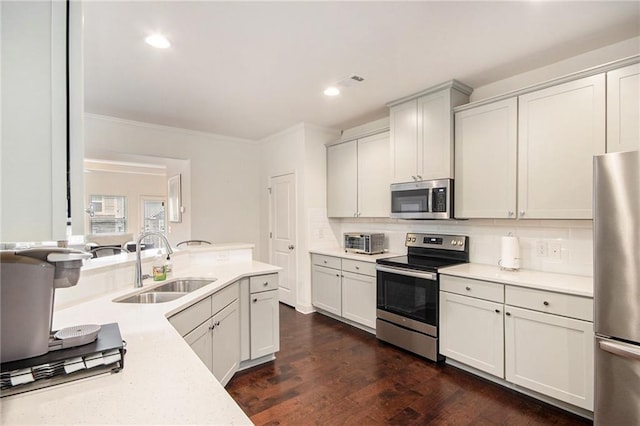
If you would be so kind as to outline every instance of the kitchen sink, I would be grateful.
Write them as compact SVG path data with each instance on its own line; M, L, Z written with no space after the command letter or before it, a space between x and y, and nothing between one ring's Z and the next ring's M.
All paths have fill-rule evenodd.
M216 277L212 279L178 279L171 281L165 283L159 286L149 290L150 291L154 292L173 293L171 292L188 293L197 290L217 280Z
M143 293L135 294L122 299L116 300L114 302L123 303L153 304L167 302L174 300L183 296L188 293L182 292L159 292L149 291Z
M194 279L184 278L170 281L149 289L143 292L113 300L117 303L127 303L150 304L162 303L172 301L201 288L216 281L218 278L204 279Z

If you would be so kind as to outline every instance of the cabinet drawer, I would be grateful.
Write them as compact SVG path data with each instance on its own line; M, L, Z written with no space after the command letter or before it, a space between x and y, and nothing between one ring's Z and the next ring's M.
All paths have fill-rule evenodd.
M173 326L183 337L212 316L212 310L211 297L207 297L170 317L169 321Z
M254 276L250 277L250 292L253 293L270 290L275 290L279 288L278 274L270 274L264 275Z
M440 275L440 290L444 291L492 301L500 303L504 303L504 285L497 283L459 277L444 275Z
M211 297L212 300L211 305L211 311L213 315L214 315L222 309L227 306L239 297L239 286L238 282L236 282L215 293Z
M348 259L342 259L342 270L347 272L351 272L361 274L372 276L376 276L376 264L374 263L359 261Z
M593 321L593 301L591 298L544 291L520 287L506 286L505 304L568 317L589 321Z
M341 258L323 255L313 254L312 257L312 263L316 265L323 266L336 269L341 269Z

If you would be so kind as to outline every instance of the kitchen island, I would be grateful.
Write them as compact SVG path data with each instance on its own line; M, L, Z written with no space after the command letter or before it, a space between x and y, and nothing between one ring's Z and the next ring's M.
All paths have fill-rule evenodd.
M54 314L54 329L81 324L97 324L118 323L122 337L127 342L124 369L118 373L101 375L2 399L0 423L5 425L20 424L252 424L247 417L167 319L176 313L245 277L277 273L281 268L244 258L220 261L220 247L207 250L177 253L171 278L217 278L214 282L173 301L155 304L118 303L112 301L159 284L151 280L145 280L143 289L133 289L133 274L116 290L104 290L102 295L56 310ZM108 275L119 275L113 264L100 266L107 269ZM91 286L93 279L81 281L78 285ZM122 267L132 268L127 258ZM97 268L89 262L87 272Z

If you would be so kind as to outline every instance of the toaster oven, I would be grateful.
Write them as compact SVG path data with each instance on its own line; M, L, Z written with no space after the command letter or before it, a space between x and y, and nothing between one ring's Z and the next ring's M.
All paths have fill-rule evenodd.
M344 247L345 251L366 254L375 254L384 252L384 233L344 233Z

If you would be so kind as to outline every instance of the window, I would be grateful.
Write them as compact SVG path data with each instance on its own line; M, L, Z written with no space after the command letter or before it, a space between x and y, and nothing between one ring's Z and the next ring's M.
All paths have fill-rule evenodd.
M122 234L126 232L127 228L127 223L126 196L91 195L90 201L92 209L94 213L90 220L91 230L91 234Z

